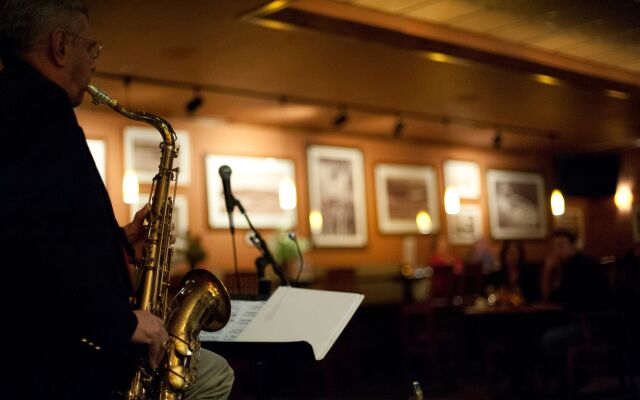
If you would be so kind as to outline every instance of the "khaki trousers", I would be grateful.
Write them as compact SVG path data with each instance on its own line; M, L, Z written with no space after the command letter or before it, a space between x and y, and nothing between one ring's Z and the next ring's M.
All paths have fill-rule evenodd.
M225 359L217 354L205 349L201 349L199 358L197 376L195 383L185 392L185 400L226 400L230 394L234 380L234 372Z

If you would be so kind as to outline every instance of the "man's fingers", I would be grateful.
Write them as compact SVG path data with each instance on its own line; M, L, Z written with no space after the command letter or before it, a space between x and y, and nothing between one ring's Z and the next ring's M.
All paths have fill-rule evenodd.
M134 217L134 221L141 221L145 217L149 210L150 206L150 205L148 202L144 207L137 211Z
M149 360L150 366L154 369L158 368L162 360L163 352L164 354L164 349L161 343L153 342L149 347Z

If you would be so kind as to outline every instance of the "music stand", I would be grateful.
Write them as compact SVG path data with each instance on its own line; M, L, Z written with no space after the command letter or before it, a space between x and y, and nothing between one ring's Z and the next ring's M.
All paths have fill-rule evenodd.
M347 324L365 297L360 294L285 287L279 287L245 327L229 326L229 329L242 330L237 336L232 337L221 331L218 337L226 341L211 341L217 334L202 334L202 347L232 359L255 362L258 382L257 399L268 399L270 395L265 377L265 366L275 361L299 362L310 362L323 359ZM236 320L229 323L238 325Z

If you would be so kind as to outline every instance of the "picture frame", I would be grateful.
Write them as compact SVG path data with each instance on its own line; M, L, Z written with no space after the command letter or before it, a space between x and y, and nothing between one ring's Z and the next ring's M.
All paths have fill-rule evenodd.
M209 154L205 158L207 200L208 210L208 223L211 228L229 228L229 221L219 169L223 165L229 166L232 171L230 182L233 195L241 202L253 224L256 228L281 229L291 229L297 225L297 192L293 192L295 208L289 209L281 209L280 204L281 185L286 181L295 188L295 165L292 160L272 157L255 157L228 155ZM236 228L246 229L250 227L237 208L234 212L234 224Z
M459 213L454 215L447 215L447 224L448 238L451 244L458 245L471 245L475 243L483 237L483 230L482 211L480 206L476 204L462 204Z
M418 228L416 222L416 216L419 211L426 211L430 214L432 222L431 233L437 232L440 228L436 171L433 167L422 165L412 165L390 164L381 163L376 165L374 170L376 190L376 201L378 221L378 227L381 233L390 234L407 234L418 233Z
M91 153L99 173L106 186L106 144L105 140L99 139L87 139L87 144Z
M160 163L161 153L160 145L162 138L156 129L147 127L136 127L130 126L125 128L124 133L124 155L125 171L130 170L135 171L140 184L151 184L154 177L158 172L158 168ZM178 181L178 185L188 185L190 182L190 139L189 135L186 131L178 130L176 132L179 149L179 155L174 161L174 167L179 168Z
M578 248L583 248L585 241L585 221L584 212L581 207L566 205L564 214L559 216L553 216L554 229L565 229L574 233L577 237L578 242L577 244Z
M316 247L363 247L368 243L363 157L362 153L358 148L339 147L320 145L310 145L307 149L309 203L311 213L319 212L322 218L321 228L317 229L312 226L312 241Z
M633 239L634 243L639 243L640 241L640 205L638 204L637 204L633 206L631 213L632 227L633 235Z
M547 212L544 180L541 174L500 170L489 170L486 175L490 226L492 237L499 240L510 239L543 239L547 233Z
M452 160L446 160L443 164L443 169L445 188L454 185L461 199L479 199L481 195L481 191L480 168L478 163L470 161Z
M188 201L187 196L180 194L176 194L174 201L174 206L172 216L172 221L175 226L175 231L176 239L175 248L186 248L186 235L189 228L189 224ZM144 207L150 199L150 193L140 193L138 203L129 205L129 211L130 221L132 221L136 212Z

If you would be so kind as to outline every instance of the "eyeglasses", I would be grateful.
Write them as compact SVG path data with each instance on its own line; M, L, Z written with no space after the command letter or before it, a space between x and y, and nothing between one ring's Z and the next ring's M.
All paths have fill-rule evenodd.
M88 42L87 50L89 54L92 59L97 59L102 52L103 46L101 42L96 40L91 39L86 37L69 32L65 32L70 35Z

